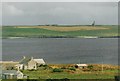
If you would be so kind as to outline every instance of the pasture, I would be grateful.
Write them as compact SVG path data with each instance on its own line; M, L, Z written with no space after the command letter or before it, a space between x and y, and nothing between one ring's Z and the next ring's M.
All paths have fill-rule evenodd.
M90 36L91 37L111 37L118 36L118 26L109 26L105 25L107 26L93 26L95 27L91 26L3 26L2 31L2 36L3 38L12 37L21 37L36 38L69 38L84 37Z

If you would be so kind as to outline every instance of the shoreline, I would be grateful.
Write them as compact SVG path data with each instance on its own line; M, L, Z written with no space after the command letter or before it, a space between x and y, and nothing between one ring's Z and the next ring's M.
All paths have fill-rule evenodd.
M102 63L104 64L100 63L87 63L85 64L92 65L103 65L116 66L120 67L120 65L118 64L110 64ZM0 59L0 64L15 64L20 62L18 61L1 61ZM47 63L47 65L73 65L78 63L62 63L64 64L58 63ZM82 63L81 62L81 64L82 64Z
M84 38L88 39L86 38L91 39L104 38L120 38L120 36L104 36L106 37L102 36L98 37L99 36L68 36L70 37L64 36L43 36L45 37L39 36L41 37L2 37L2 39L17 39L30 38Z

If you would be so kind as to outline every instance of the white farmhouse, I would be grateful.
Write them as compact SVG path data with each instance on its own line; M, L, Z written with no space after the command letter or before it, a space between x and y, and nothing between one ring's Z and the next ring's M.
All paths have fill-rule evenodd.
M26 69L31 70L33 69L36 70L38 66L43 65L45 65L45 63L43 59L34 59L33 57L29 58L24 57L19 63L19 64L16 65L17 68L21 70L28 70Z

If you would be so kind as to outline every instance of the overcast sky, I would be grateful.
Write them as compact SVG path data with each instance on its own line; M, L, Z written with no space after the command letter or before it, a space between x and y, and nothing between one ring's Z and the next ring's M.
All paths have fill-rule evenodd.
M114 25L118 23L118 7L117 2L12 2L4 2L2 5L2 24L5 25L32 25L49 24L72 24L83 25L87 25L91 24L95 19L96 23L96 24L103 25Z

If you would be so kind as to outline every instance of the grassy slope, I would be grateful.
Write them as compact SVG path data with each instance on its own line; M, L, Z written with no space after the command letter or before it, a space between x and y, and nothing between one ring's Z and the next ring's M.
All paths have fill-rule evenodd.
M2 31L3 37L59 37L57 36L65 37L69 37L84 36L96 36L100 37L103 36L101 37L106 36L118 36L118 30L117 26L97 26L100 27L108 27L111 29L105 30L85 30L71 31L59 31L49 30L41 28L22 28L8 27L3 27Z

